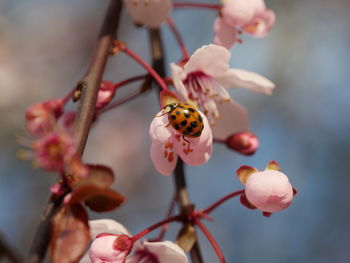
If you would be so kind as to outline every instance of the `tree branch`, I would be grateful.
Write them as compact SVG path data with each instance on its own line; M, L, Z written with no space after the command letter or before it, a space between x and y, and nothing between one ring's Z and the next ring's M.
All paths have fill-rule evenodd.
M164 63L164 53L161 36L161 33L159 29L150 29L149 32L151 46L152 56L153 61L152 62L153 67L158 73L161 77L165 77L166 75L165 67ZM190 203L189 196L187 191L183 166L183 162L179 157L175 171L175 175L174 175L176 190L177 197L177 201L181 211L181 213L185 213L187 208L191 205ZM190 252L192 263L204 263L200 250L200 248L197 241L196 241Z
M113 41L115 38L120 16L122 5L121 0L110 0L110 2L100 33L95 51L92 58L91 62L83 79L78 83L77 87L81 93L79 106L75 123L75 131L78 144L77 149L77 153L81 156L83 153L94 115L97 96L103 74ZM38 227L31 246L28 258L26 262L31 263L37 263L42 262L45 256L49 241L51 219L55 214L59 208L63 198L54 202L50 198L43 210Z

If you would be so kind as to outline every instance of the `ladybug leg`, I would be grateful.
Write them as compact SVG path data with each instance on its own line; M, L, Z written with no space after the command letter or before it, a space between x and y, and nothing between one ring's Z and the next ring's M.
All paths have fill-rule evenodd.
M187 140L183 134L182 136L183 140L187 142L188 144L188 148L186 149L190 149L190 141Z
M169 123L165 125L164 128L166 128L171 124Z

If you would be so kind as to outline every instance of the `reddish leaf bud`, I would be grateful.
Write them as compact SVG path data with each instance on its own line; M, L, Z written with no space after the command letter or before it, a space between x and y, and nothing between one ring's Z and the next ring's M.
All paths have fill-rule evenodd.
M240 133L234 134L230 136L226 139L226 144L229 148L234 150L242 154L247 155L251 155L255 153L259 146L259 141L257 136L251 132L248 131Z

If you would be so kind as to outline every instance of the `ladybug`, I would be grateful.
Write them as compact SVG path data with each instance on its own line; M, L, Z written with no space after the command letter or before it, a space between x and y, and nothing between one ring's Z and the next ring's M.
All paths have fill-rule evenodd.
M168 115L168 120L170 125L176 130L184 136L192 138L199 137L203 130L204 126L203 119L198 110L192 106L186 103L173 103L166 105L163 109L163 113Z

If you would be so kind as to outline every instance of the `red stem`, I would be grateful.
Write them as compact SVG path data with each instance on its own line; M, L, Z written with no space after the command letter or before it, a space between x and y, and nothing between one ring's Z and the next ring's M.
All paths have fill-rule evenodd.
M222 252L216 241L210 232L202 222L196 217L194 217L195 224L200 228L204 235L205 235L212 246L214 250L217 255L220 262L222 263L226 263L226 261Z
M128 78L120 82L114 84L114 87L117 89L118 88L126 85L133 82L144 79L149 75L147 74L142 74L144 75L140 75Z
M244 190L241 190L234 192L227 195L217 201L211 205L207 208L202 211L202 213L207 214L211 213L211 212L226 201L232 198L242 194L246 191Z
M183 60L188 60L189 58L189 54L184 42L184 41L181 35L172 18L170 17L168 17L166 21L169 27L173 33L178 43L181 50L183 56Z
M176 215L178 216L174 216L161 221L151 226L140 232L132 237L132 241L134 242L138 240L149 233L162 226L171 222L178 221L181 219L181 215Z
M224 143L225 144L226 143L226 139L217 139L215 138L212 140L216 143Z
M178 3L173 3L173 7L178 8L198 8L214 10L220 10L222 7L223 6L219 4L215 4L197 3L182 3L176 2Z
M119 45L120 50L122 51L133 59L143 67L144 67L147 72L152 75L152 76L157 82L163 90L167 90L168 88L165 82L164 81L154 69L140 57L135 53L124 45Z
M137 91L129 95L124 98L117 101L113 103L112 103L104 108L97 112L97 115L99 115L105 112L115 108L137 97L143 93L144 93L144 90L137 90Z

